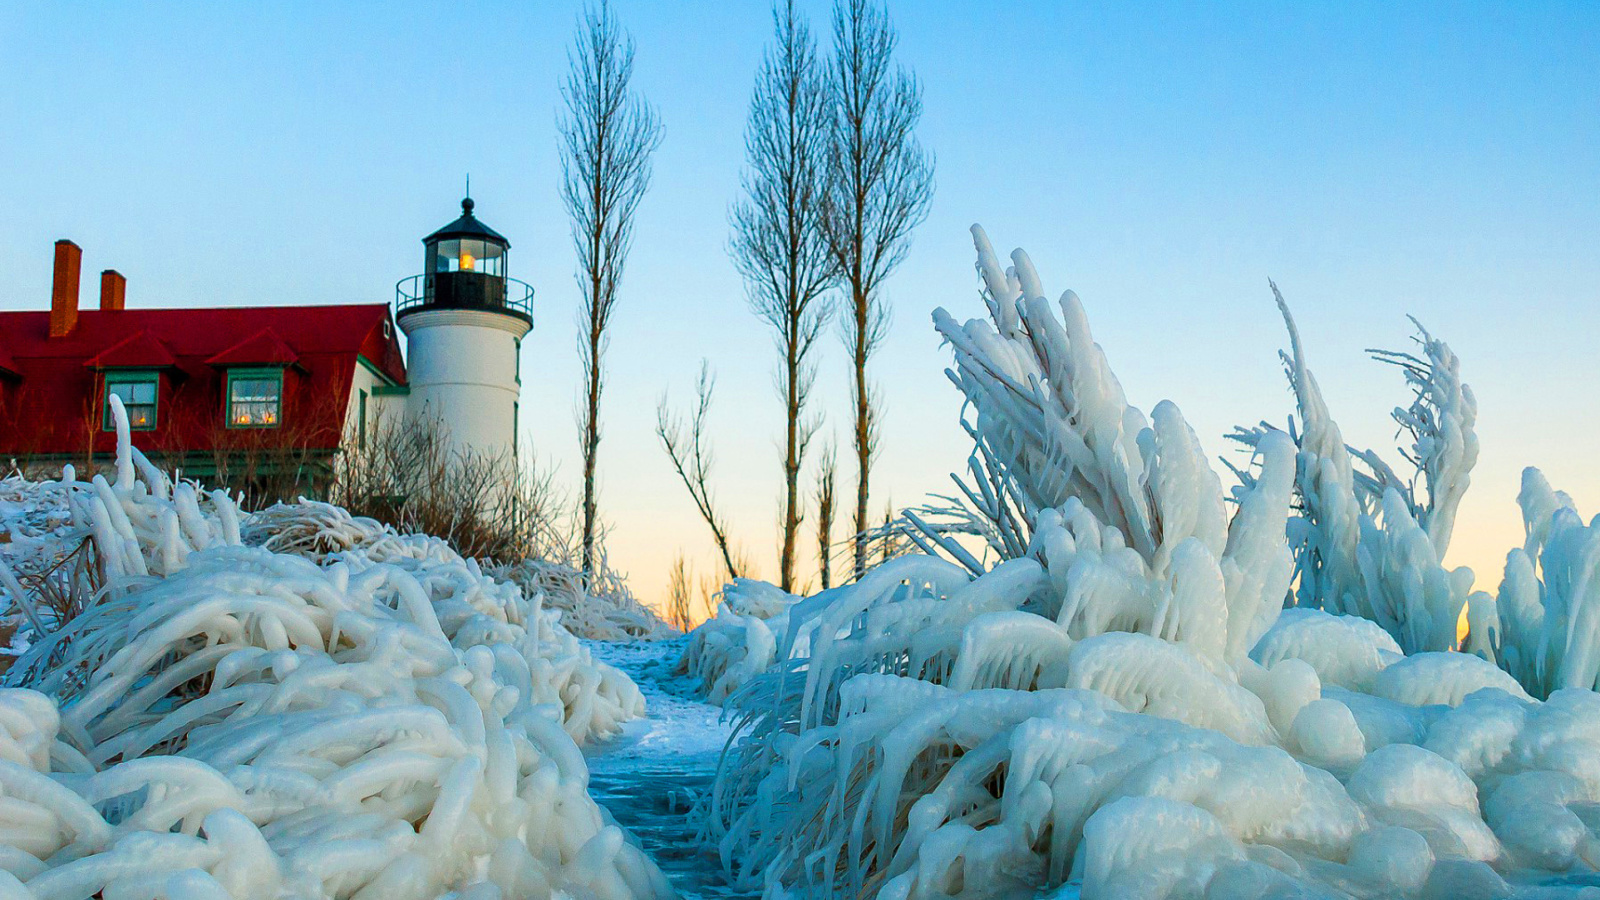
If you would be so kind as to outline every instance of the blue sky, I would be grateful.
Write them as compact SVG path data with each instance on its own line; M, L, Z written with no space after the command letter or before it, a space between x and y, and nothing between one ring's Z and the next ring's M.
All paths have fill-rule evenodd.
M888 286L895 330L874 368L888 405L875 507L942 489L967 452L928 312L980 313L967 226L981 221L999 248L1027 247L1051 291L1075 289L1134 403L1176 400L1213 454L1230 452L1219 437L1235 423L1283 419L1291 405L1275 356L1285 340L1265 282L1274 277L1291 302L1333 412L1354 444L1393 447L1389 409L1409 399L1396 373L1365 359L1364 347L1405 347L1412 313L1453 345L1479 398L1482 456L1450 556L1495 585L1505 550L1522 539L1514 498L1521 466L1538 464L1590 514L1600 508L1597 330L1600 305L1600 5L1589 3L1100 4L899 2L890 5L902 36L900 57L924 82L923 141L938 154L937 197L907 261ZM536 328L524 346L524 436L568 485L577 486L575 303L567 224L557 196L556 93L578 3L0 5L0 309L47 305L52 240L69 236L85 247L85 270L121 269L132 306L384 301L421 263L420 237L452 218L468 171L481 218L512 239L511 273L537 286ZM763 3L615 3L638 43L637 82L666 125L617 312L606 400L602 508L613 524L612 555L647 598L661 594L672 555L681 548L709 573L711 544L652 436L655 400L664 388L686 402L702 356L721 376L714 418L719 494L764 575L774 576L781 407L772 389L773 359L725 251L751 79L771 25ZM848 435L843 353L833 340L822 357L826 429ZM826 38L826 3L805 5Z

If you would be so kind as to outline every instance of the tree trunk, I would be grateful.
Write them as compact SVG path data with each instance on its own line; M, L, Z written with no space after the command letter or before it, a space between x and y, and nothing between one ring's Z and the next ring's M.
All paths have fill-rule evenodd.
M795 339L788 342L786 358L787 414L785 473L785 497L782 552L780 564L780 587L787 592L793 592L795 554L800 521L798 510L798 489L801 464L800 451L800 362Z
M587 389L587 408L583 441L584 490L583 503L582 571L587 582L594 572L594 551L597 511L596 473L599 436L598 419L601 389L601 374L600 357L603 332L599 323L592 320L589 341L590 360ZM598 308L601 286L597 271L592 277L592 308Z
M853 524L855 534L853 576L859 580L866 572L868 550L865 535L868 528L869 479L871 460L871 408L866 373L869 314L868 299L858 287L853 298L857 332L853 364L856 393L856 410L854 439L858 474L856 506Z

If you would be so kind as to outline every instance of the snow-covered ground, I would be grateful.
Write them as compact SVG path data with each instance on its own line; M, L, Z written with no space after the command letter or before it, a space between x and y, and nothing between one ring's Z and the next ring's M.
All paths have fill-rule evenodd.
M403 535L329 505L303 502L247 517L226 493L170 480L130 445L125 411L112 401L119 439L115 479L3 482L7 553L0 555L0 584L35 639L8 670L0 694L0 897L38 900L362 897L368 900L547 897L635 900L674 896L665 877L590 798L580 745L604 739L644 712L644 698L624 674L595 660L541 600L490 576L435 537ZM39 578L39 569L77 545L93 547L98 593ZM67 532L28 524L34 510L64 509Z
M686 638L608 644L607 636L660 637L663 630L623 589L601 604L569 573L489 570L432 536L405 535L331 505L301 501L246 516L228 494L169 479L133 448L120 404L115 477L0 480L0 588L15 601L0 623L23 637L0 694L0 897L71 900L333 897L433 900L733 898L1236 900L1600 899L1600 529L1532 469L1522 483L1527 543L1511 551L1499 595L1471 591L1473 574L1441 564L1476 453L1475 402L1447 345L1421 332L1421 355L1394 355L1417 399L1395 417L1415 438L1407 476L1340 438L1285 306L1298 425L1236 433L1255 454L1228 489L1176 406L1130 407L1071 291L1052 309L1025 253L1006 270L976 231L990 321L935 317L951 346L975 444L963 531L906 517L919 552L884 561L850 584L802 598L750 580L725 587L717 617ZM952 536L982 539L982 560Z
M718 759L733 729L721 720L722 710L695 697L703 689L693 677L674 673L674 665L684 652L688 637L669 641L585 642L596 660L614 666L632 678L646 698L647 716L625 724L619 737L585 748L590 774L590 794L666 874L684 899L758 897L760 892L729 885L720 861L700 840L692 813L694 805L706 797L714 780ZM1058 900L1075 900L1079 895L1077 886L1067 886L1047 895Z
M590 795L621 825L667 875L684 898L721 898L757 896L754 892L736 890L728 885L719 862L698 840L691 814L695 803L705 797L715 776L718 758L732 730L720 720L721 709L692 697L696 686L688 677L672 674L672 666L683 653L685 638L668 641L644 641L627 643L585 642L596 660L620 669L638 685L646 700L646 717L626 723L618 737L586 748Z

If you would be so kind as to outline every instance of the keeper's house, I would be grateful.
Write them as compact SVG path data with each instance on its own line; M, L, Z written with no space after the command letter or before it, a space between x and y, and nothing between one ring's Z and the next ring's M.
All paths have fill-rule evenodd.
M128 413L133 443L161 466L204 477L285 476L312 486L330 474L334 454L349 435L359 440L374 409L371 398L405 390L406 370L387 304L237 308L126 309L124 277L115 271L103 271L98 309L79 309L80 248L68 240L56 242L52 298L48 311L0 311L0 466L105 462L116 449L109 397L120 396ZM295 473L271 471L288 465Z
M387 304L234 308L130 309L125 305L126 280L114 270L102 272L98 309L79 309L81 249L69 240L56 242L50 309L0 312L0 475L14 463L25 467L107 463L116 449L109 397L119 396L129 414L132 442L161 466L188 475L279 493L320 492L334 472L339 450L362 446L381 421L422 414L440 422L457 446L488 454L515 453L520 341L531 327L531 287L506 276L506 240L474 219L469 199L460 218L425 239L425 273L401 280L393 309ZM396 318L410 336L411 378L397 335Z

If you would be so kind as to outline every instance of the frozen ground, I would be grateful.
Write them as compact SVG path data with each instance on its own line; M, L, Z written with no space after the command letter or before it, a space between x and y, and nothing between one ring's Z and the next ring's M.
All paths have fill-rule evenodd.
M684 650L683 639L621 643L585 641L596 659L618 667L637 683L647 701L647 717L626 723L620 736L587 748L591 795L641 845L685 898L723 898L755 896L729 887L715 855L697 845L689 814L696 800L709 790L720 753L731 729L719 720L721 709L691 698L694 685L688 678L671 675L671 664Z
M672 674L672 663L682 654L686 638L667 641L621 643L585 641L595 658L623 670L639 687L647 702L647 717L626 723L620 736L586 748L591 795L631 835L666 874L685 900L696 898L734 898L759 896L758 892L740 890L728 885L716 856L695 843L695 832L689 818L694 803L710 789L719 756L731 730L720 718L722 709L692 698L696 685L689 677ZM1054 900L1076 900L1080 895L1077 886L1065 886L1046 895Z

